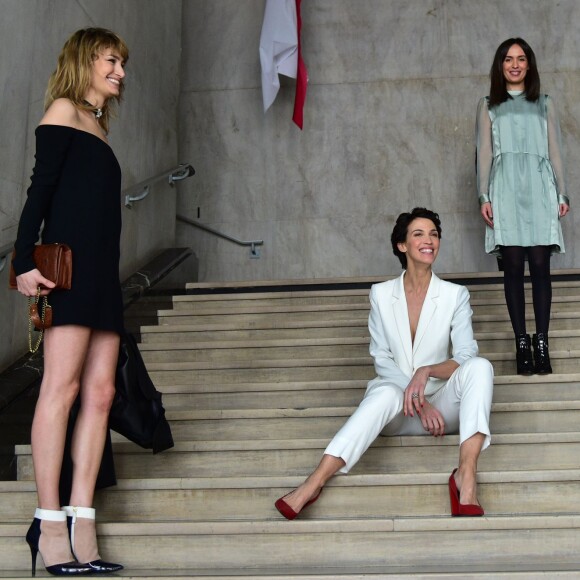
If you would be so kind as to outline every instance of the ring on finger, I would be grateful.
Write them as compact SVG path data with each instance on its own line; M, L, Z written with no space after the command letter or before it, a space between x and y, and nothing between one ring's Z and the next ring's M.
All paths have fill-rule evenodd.
M412 399L417 399L419 398L419 394L417 393L413 393L412 395Z

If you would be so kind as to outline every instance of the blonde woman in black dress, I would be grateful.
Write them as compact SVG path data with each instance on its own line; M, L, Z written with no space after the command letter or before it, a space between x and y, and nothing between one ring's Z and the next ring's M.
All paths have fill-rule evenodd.
M26 296L34 296L39 286L49 295L53 313L53 326L44 333L44 372L32 427L32 451L39 506L26 538L31 550L33 575L39 550L48 572L55 575L72 575L110 572L121 569L121 565L103 561L98 552L93 504L95 485L107 431L108 415L115 391L114 382L120 334L123 329L122 299L119 278L119 254L121 223L120 187L121 175L118 163L106 140L112 104L121 100L128 50L124 42L113 32L97 28L87 28L74 33L65 44L47 89L44 115L36 132L36 161L26 202L20 220L13 263L19 291ZM73 253L72 290L52 290L54 283L44 278L34 264L32 254L42 224L42 243L68 243ZM59 482L68 418L78 394L81 404L71 443L73 478L69 506L61 507L59 499Z

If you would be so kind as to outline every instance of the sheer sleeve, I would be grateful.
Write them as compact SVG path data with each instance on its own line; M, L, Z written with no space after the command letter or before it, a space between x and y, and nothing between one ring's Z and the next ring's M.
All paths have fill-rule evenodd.
M476 163L477 185L480 206L481 205L490 201L489 192L489 182L493 157L493 152L491 122L488 109L487 98L483 97L478 104L476 123L476 148L477 154Z
M567 192L564 166L562 148L562 141L558 114L553 100L548 96L546 96L547 116L548 146L550 161L556 177L556 184L558 195L558 203L563 203L570 205L569 198Z
M13 261L14 272L18 275L30 271L36 267L32 258L34 246L38 240L40 228L46 215L49 210L53 195L59 183L61 172L74 131L71 127L51 125L41 125L36 130L36 143L35 164L27 197L20 219L15 246L16 255Z

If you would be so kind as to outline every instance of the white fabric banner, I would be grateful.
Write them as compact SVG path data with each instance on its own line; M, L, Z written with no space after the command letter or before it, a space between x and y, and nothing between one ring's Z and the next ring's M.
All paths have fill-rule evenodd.
M259 49L262 74L262 85L264 112L272 105L280 88L279 73L292 78L297 78L298 58L298 40L296 4L295 0L267 0L265 10Z

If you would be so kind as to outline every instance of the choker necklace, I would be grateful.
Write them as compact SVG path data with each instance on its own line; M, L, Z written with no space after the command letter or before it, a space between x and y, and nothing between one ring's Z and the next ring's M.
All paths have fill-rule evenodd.
M97 119L98 119L103 116L103 112L102 108L98 108L93 106L93 105L86 100L82 102L89 107L91 107L92 111L96 118Z

